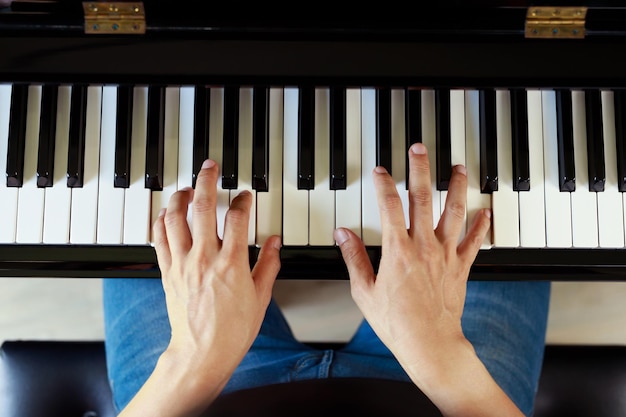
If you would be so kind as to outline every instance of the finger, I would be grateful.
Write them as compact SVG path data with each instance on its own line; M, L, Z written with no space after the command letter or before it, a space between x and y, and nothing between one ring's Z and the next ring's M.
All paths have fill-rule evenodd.
M363 243L353 232L345 228L337 228L334 233L334 237L340 248L343 259L346 264L348 270L352 291L352 295L355 300L359 298L375 281L375 274L369 256L368 256Z
M410 232L412 236L416 235L421 236L420 232L427 233L431 236L433 229L433 218L432 189L429 160L426 147L420 143L416 143L411 146L409 150L409 204Z
M252 271L252 277L256 286L258 294L267 297L268 303L271 296L273 286L281 266L280 257L281 242L280 237L275 235L270 237L262 246L258 256L257 261Z
M234 198L226 214L224 229L224 236L222 246L223 250L231 251L236 254L246 252L247 254L249 225L250 209L252 201L252 194L248 191L242 191L238 196Z
M185 256L190 249L192 244L192 239L187 220L188 207L193 197L193 190L190 188L184 188L174 193L170 198L164 218L165 229L170 250L173 256Z
M476 215L468 232L459 245L457 251L459 258L469 266L473 263L491 226L491 216L492 214L490 209L481 209Z
M153 225L153 245L155 249L158 263L161 269L168 269L171 265L171 257L164 220L166 209L162 209L159 214Z
M465 167L461 165L455 165L451 176L444 208L440 221L436 229L436 236L443 242L451 242L456 249L461 232L466 221L467 180Z
M374 169L373 176L379 210L381 225L383 242L391 238L407 234L406 225L402 203L393 179L388 173L384 167L380 166Z
M194 243L198 243L202 246L207 246L211 249L216 249L219 245L219 239L217 235L216 205L217 203L217 191L216 187L219 170L218 166L213 160L205 160L197 177L192 209L192 219L193 237Z

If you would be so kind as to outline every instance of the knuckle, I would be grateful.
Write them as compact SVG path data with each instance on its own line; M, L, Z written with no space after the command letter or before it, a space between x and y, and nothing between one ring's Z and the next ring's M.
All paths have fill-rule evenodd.
M453 216L458 219L463 219L465 216L465 204L461 202L457 201L449 201L446 205L446 211L447 211Z
M237 225L248 224L248 211L243 208L239 207L231 207L226 214L226 221L230 224Z
M420 207L423 206L430 206L432 203L432 199L431 190L429 189L416 188L411 192L409 197L413 204Z
M394 211L398 209L398 208L402 209L402 202L398 195L390 193L385 193L381 198L381 208L386 211Z

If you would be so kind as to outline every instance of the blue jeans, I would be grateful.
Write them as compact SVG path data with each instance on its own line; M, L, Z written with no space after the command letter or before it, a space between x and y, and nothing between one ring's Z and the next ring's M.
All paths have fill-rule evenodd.
M550 282L491 281L487 282L469 281L462 324L465 335L473 344L479 356L496 381L527 416L531 415L543 358L550 293ZM362 322L351 340L339 350L318 350L296 341L278 305L273 300L269 306L259 334L249 351L225 387L224 393L268 384L316 378L371 377L411 381L392 354L378 338L366 321ZM103 292L106 352L109 377L117 410L123 409L149 377L160 355L169 343L170 329L161 282L157 279L116 279L103 279Z

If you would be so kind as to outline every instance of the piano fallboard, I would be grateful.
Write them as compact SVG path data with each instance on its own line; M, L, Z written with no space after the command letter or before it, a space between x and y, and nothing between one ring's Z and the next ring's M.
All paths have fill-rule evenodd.
M154 249L150 246L64 245L0 245L0 277L11 277L126 278L160 278ZM522 281L527 280L572 281L626 281L626 251L622 249L546 249L494 248L480 251L470 272L470 280ZM283 247L281 251L281 269L277 279L310 279L343 280L350 279L338 247L320 247L302 246L298 247ZM381 247L366 247L373 266L377 267L381 254ZM252 246L248 250L251 267L256 261L259 248Z

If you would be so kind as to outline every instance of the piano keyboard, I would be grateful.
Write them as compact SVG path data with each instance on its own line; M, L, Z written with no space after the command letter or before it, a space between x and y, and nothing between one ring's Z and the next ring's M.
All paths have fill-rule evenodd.
M68 86L0 84L0 172L6 172L6 181L0 181L0 244L60 244L145 245L151 242L151 223L174 191L193 184L201 163L208 156L218 162L223 172L218 184L218 223L222 234L224 215L230 201L243 189L252 191L254 199L249 231L249 245L261 245L272 233L281 235L285 246L332 246L334 227L349 227L370 246L381 244L380 224L371 173L376 165L384 165L391 173L406 206L407 146L421 140L429 149L434 200L434 222L438 221L446 196L451 166L464 163L468 171L467 219L469 223L479 208L493 208L493 233L485 240L483 248L624 248L625 240L626 155L625 151L623 91L407 89L343 88L298 88L158 86Z

